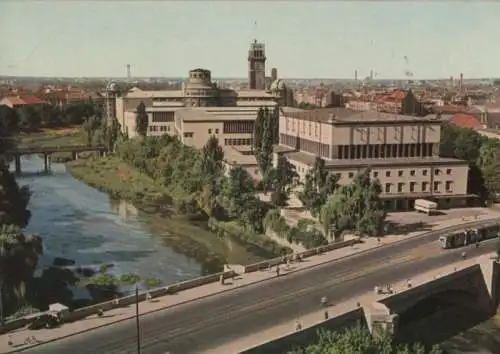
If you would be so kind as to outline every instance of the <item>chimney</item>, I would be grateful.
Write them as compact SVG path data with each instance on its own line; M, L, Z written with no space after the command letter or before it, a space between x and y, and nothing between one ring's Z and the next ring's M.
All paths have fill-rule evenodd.
M354 72L354 77L355 81L358 81L358 72L356 69Z
M460 94L464 93L463 92L463 73L460 73L459 89Z

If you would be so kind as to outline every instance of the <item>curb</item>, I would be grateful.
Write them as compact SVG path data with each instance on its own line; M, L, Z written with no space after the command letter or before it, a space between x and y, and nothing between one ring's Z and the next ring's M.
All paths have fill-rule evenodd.
M282 276L307 270L310 270L322 266L328 263L334 263L353 256L362 255L376 250L382 248L387 248L413 240L430 236L432 234L437 234L448 231L453 231L465 227L490 222L500 222L500 218L493 218L491 219L479 220L461 224L455 226L451 226L436 230L429 231L425 233L411 237L407 239L398 240L388 244L378 244L374 247L351 254L347 255L331 260L325 260L319 263L285 273ZM274 277L270 277L236 287L224 289L222 291L201 296L196 298L183 301L167 306L152 310L139 314L140 317L196 301L212 297L235 290L245 288L257 284L276 279ZM4 352L7 354L23 352L33 348L81 334L126 321L135 318L137 315L132 315L121 319L110 322L87 329L75 332L39 343L12 351ZM317 254L314 256L319 256L329 253L327 252L323 253ZM263 270L259 270L255 272L262 271Z

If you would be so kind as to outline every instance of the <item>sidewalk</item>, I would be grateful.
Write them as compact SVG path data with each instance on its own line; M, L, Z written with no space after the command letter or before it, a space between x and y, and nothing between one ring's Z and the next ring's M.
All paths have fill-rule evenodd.
M242 338L234 342L228 343L220 347L203 352L206 354L230 354L242 352L271 341L294 333L297 322L301 324L303 329L305 329L324 322L324 309L304 316L297 317L296 322L285 322L257 333L249 337ZM486 259L490 256L483 256L457 261L444 268L423 273L411 279L412 286L416 287L432 280L455 272L456 271L478 263L481 259ZM373 303L391 295L376 295L373 291L352 299L348 301L336 304L328 309L329 316L332 318L354 310L358 307L358 301L362 307L370 307ZM404 292L407 288L407 283L406 281L392 284L393 290L397 293Z
M35 330L21 329L0 335L0 353L7 353L15 348L7 346L9 338L18 349L28 347L23 345L26 338L33 336L41 343L55 340L77 334L91 329L109 325L135 317L135 306L107 310L102 318L94 315L79 321L65 324L59 328ZM226 280L226 284L222 285L217 282L186 290L174 295L169 295L140 303L139 310L141 315L167 308L179 304L217 294L232 289L252 284L276 277L276 271L264 270L241 275L232 280ZM317 256L309 257L306 261L292 264L289 270L282 266L281 275L305 269L364 251L407 238L427 233L432 230L427 230L401 235L389 235L382 237L380 244L375 237L363 240L366 242L353 246L331 251ZM487 220L499 216L495 212L495 215L482 215L475 219L451 219L434 226L433 231L473 221Z

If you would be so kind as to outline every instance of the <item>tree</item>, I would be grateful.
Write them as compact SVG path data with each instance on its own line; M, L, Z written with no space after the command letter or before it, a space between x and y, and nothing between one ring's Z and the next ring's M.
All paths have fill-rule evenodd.
M454 158L463 159L469 162L468 189L468 193L479 195L482 200L487 199L487 193L484 181L483 172L478 165L478 161L481 145L487 140L472 129L461 128L444 122L441 129L441 135L440 156Z
M18 124L19 120L17 112L13 109L5 105L0 105L0 165L8 164L10 160L11 156L9 152L16 148L16 141L15 137L19 132L19 128Z
M316 157L313 167L307 172L303 189L298 195L299 200L302 202L306 209L310 211L313 216L319 215L321 208L325 203L329 195L331 195L338 187L338 176L326 170L324 158Z
M219 144L218 138L212 135L204 146L201 153L201 174L211 183L215 180L220 178L223 172L223 165L224 153L222 148Z
M255 187L252 179L248 172L241 167L238 166L231 169L228 177L224 182L222 186L222 191L221 195L223 200L222 204L229 216L234 217L243 215L246 211L247 207L255 198Z
M26 107L19 108L18 111L20 125L23 129L30 130L36 130L40 128L41 122L41 117L39 113L31 106L24 106Z
M377 235L382 231L386 215L383 205L380 199L381 188L379 182L370 180L370 170L367 169L355 175L352 183L337 190L330 196L322 207L320 213L320 219L323 225L325 236L332 235L337 241L345 230L352 230L364 234L373 236Z
M261 107L258 111L256 119L254 123L253 134L253 153L256 157L260 155L261 151L261 145L262 141L263 133L265 118L265 113L263 108Z
M146 112L146 108L144 102L141 101L137 107L136 110L136 132L141 136L146 136L148 130L149 120L148 116Z
M27 286L32 279L33 274L37 266L38 258L43 253L43 245L40 236L28 236L23 233L19 227L11 225L0 225L0 297L2 301L2 313L7 314L16 310L24 302L23 298L26 292Z
M258 112L256 120L254 124L254 129L253 146L254 152L261 175L264 181L268 181L268 174L272 166L272 155L275 136L274 118L274 114L267 108L260 108Z
M94 115L89 117L88 117L84 120L83 127L84 130L87 136L87 146L91 146L95 134L100 127L101 125L101 120L99 116Z
M290 352L289 354L350 354L354 353L373 354L422 354L426 353L433 354L441 354L443 353L439 346L434 346L430 351L426 351L423 345L416 343L411 345L405 344L397 344L393 342L389 336L385 335L378 337L373 337L367 328L358 324L356 327L348 329L341 333L322 330L318 331L318 341L310 346Z
M19 187L13 174L8 169L7 165L0 165L0 225L15 225L22 228L26 227L29 221L31 214L28 207L30 196L30 191L27 186Z
M121 131L121 126L116 118L112 118L110 121L103 119L100 120L100 129L95 133L99 134L96 136L98 143L104 145L110 152L114 152L118 140L123 138Z
M279 156L277 165L277 169L271 169L269 176L271 186L274 190L273 192L272 199L275 204L281 206L285 205L288 199L292 189L297 185L299 177L296 171L295 166L290 163L287 158L283 156Z
M500 141L492 139L488 139L480 146L477 164L481 171L484 179L484 185L489 198L495 198L500 192L500 174L498 173L500 170Z

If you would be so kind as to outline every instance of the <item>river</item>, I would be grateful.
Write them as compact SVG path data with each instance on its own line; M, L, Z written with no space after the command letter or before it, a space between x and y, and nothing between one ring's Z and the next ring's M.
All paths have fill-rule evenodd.
M23 176L18 179L19 184L30 186L32 193L30 208L32 215L26 232L40 234L44 241L44 254L39 263L40 269L52 264L54 257L62 257L74 260L80 265L85 266L112 263L114 274L135 273L144 278L156 278L167 284L218 271L225 264L243 264L257 261L263 258L233 240L219 238L205 229L203 223L197 224L180 217L164 217L139 211L132 205L124 201L113 201L105 194L75 179L67 173L63 164L52 164L52 174L47 176L36 175L43 167L43 161L35 155L22 159Z

